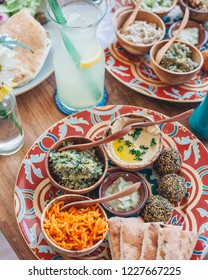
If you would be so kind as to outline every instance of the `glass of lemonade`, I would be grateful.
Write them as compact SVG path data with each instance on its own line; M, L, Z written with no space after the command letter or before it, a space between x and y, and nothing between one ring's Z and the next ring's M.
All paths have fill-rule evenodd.
M56 33L57 40L54 49L54 66L58 95L58 96L62 104L71 112L93 107L101 103L104 96L105 57L103 49L96 40L96 33L97 27L107 11L107 1L106 4L106 8L103 8L103 0L102 3L102 9L99 1L81 0L69 0L67 1L59 1L61 9L66 20L65 24L61 25L57 23L52 12L49 7L49 14L57 26Z

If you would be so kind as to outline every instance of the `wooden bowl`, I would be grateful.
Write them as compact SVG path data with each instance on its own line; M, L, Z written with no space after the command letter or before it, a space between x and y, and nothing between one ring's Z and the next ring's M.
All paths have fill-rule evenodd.
M67 194L58 197L52 200L45 208L41 216L41 229L45 239L48 244L57 252L61 255L66 258L72 257L73 258L77 258L85 256L91 253L97 249L105 239L107 232L105 233L104 238L100 240L91 247L88 248L83 250L69 250L62 247L56 244L50 239L43 226L45 217L46 211L49 211L52 206L64 200L65 204L76 201L89 200L90 200L90 198L85 196L73 194ZM101 214L101 217L104 217L107 222L107 216L103 208L98 204L99 210Z
M159 50L168 40L164 40L160 42L159 42L153 46L150 52L150 60L151 66L155 73L162 82L169 85L178 85L187 83L189 81L196 76L198 72L201 68L203 64L203 57L200 51L194 46L190 44L180 41L176 41L174 42L184 43L191 49L192 53L192 59L193 61L198 63L199 64L197 68L189 72L180 73L167 70L156 63L155 58L156 55Z
M192 7L188 6L189 10L189 18L196 21L200 22L204 22L208 21L208 11L206 11L194 9ZM181 9L183 12L184 13L185 13L185 9L188 3L188 0L179 0L179 5Z
M65 191L65 192L77 194L84 194L89 192L93 190L98 187L104 178L106 174L108 167L108 160L106 155L102 147L99 146L95 148L96 150L97 155L102 163L103 163L104 168L103 169L103 174L98 181L89 187L82 189L74 189L72 188L70 189L58 183L52 173L49 166L49 155L51 150L56 151L62 145L63 141L68 140L73 142L76 144L80 144L85 143L92 142L92 140L88 138L76 136L72 137L67 137L55 143L49 150L46 155L45 163L46 165L46 171L49 178L52 184L58 188L59 188Z
M126 181L132 181L133 183L140 182L141 182L141 186L138 190L139 197L140 199L137 206L133 209L129 211L122 212L113 210L109 205L107 202L102 203L102 206L109 212L116 216L120 216L125 217L131 216L135 214L138 214L144 206L148 197L149 193L147 184L145 182L138 174L130 172L118 171L113 173L112 173L104 179L104 180L100 186L99 191L99 197L104 197L106 192L109 187L117 178L121 177Z
M179 0L173 0L173 2L172 6L168 8L164 11L161 11L155 12L152 10L146 10L149 11L154 12L156 14L161 18L162 18L168 14L176 5L178 1ZM133 7L134 6L136 6L137 2L136 0L132 0ZM146 9L144 8L143 8L144 10Z
M158 139L156 149L154 150L148 149L147 153L145 154L149 157L142 161L136 161L136 160L132 162L125 161L120 158L118 158L115 151L112 146L112 142L104 144L104 148L108 156L115 165L124 170L129 171L137 171L145 168L153 164L154 161L156 160L160 153L162 149L162 134L158 126L156 124L155 126L155 130L157 130L158 134L156 134ZM152 120L147 116L137 114L129 113L117 117L113 121L109 123L104 134L106 136L113 132L115 132L121 129L118 124L120 122L122 127L125 125L137 122L150 121ZM142 145L148 145L146 138L144 142L145 143L139 144ZM151 136L151 138L155 138L153 137Z
M206 43L207 39L207 36L205 28L200 23L190 20L189 20L186 26L186 28L194 28L194 27L198 29L199 31L199 38L197 46L201 46ZM172 38L174 34L173 34L179 27L181 23L181 21L177 21L170 26L169 31L168 33L170 38Z
M113 17L113 21L116 35L118 41L123 48L131 54L136 55L142 55L148 52L155 43L156 42L149 44L140 44L140 45L129 42L123 38L122 37L119 31L123 25L124 23L130 15L132 13L133 9L128 7L122 7L116 11ZM139 20L148 22L149 23L154 23L163 30L162 35L158 41L162 40L165 34L166 28L164 23L159 16L151 12L143 11L145 10L140 10L137 15L135 20Z

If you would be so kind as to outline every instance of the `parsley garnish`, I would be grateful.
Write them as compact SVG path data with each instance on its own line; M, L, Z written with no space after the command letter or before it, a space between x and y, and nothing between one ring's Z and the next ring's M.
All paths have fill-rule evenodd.
M142 152L139 150L132 149L128 151L131 153L129 154L135 155L135 156L134 160L138 160L142 161L142 160L141 156L145 154L147 152L143 151Z
M124 147L123 146L119 146L117 150L117 151L122 152Z
M155 140L155 138L152 138L150 145L151 146L153 146L157 144Z
M132 134L129 133L128 135L133 137L134 140L137 140L139 136L140 135L142 130L144 129L140 128L136 128Z
M121 141L125 138L122 137L118 139L118 142L121 143Z
M149 147L147 146L142 145L141 144L140 149L145 150L149 149Z
M131 141L127 140L126 140L124 144L128 147L131 147L133 143Z

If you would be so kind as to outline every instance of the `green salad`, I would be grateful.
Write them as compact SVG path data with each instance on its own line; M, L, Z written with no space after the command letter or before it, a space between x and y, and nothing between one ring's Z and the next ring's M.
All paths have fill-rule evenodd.
M0 8L0 13L5 13L10 15L10 16L20 11L21 10L26 8L27 9L31 11L29 12L33 15L35 15L39 6L41 2L41 0L3 0L5 1L1 1Z
M143 0L142 3L141 7L145 9L146 10L150 10L154 12L160 12L164 11L168 9L172 6L173 2L173 0Z

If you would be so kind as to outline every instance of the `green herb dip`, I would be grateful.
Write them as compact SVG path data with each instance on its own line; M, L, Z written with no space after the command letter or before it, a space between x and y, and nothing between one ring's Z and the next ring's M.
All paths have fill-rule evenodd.
M109 206L112 210L122 212L126 212L135 208L138 204L140 198L138 192L136 192L132 194L121 198L110 201L108 203ZM134 183L131 181L126 181L121 177L120 177L114 181L108 188L106 191L105 195L108 196L117 192L125 189L129 187L128 186L132 185Z
M198 65L198 63L194 62L192 59L192 53L190 49L186 44L178 43L174 43L168 50L163 57L160 64L162 67L168 70L175 72L188 72L194 70Z
M68 150L60 152L56 151L51 151L49 158L49 165L52 175L57 182L61 185L65 186L66 188L73 189L81 189L89 187L99 180L103 173L103 165L96 154L96 150L94 149L84 151L72 150Z

